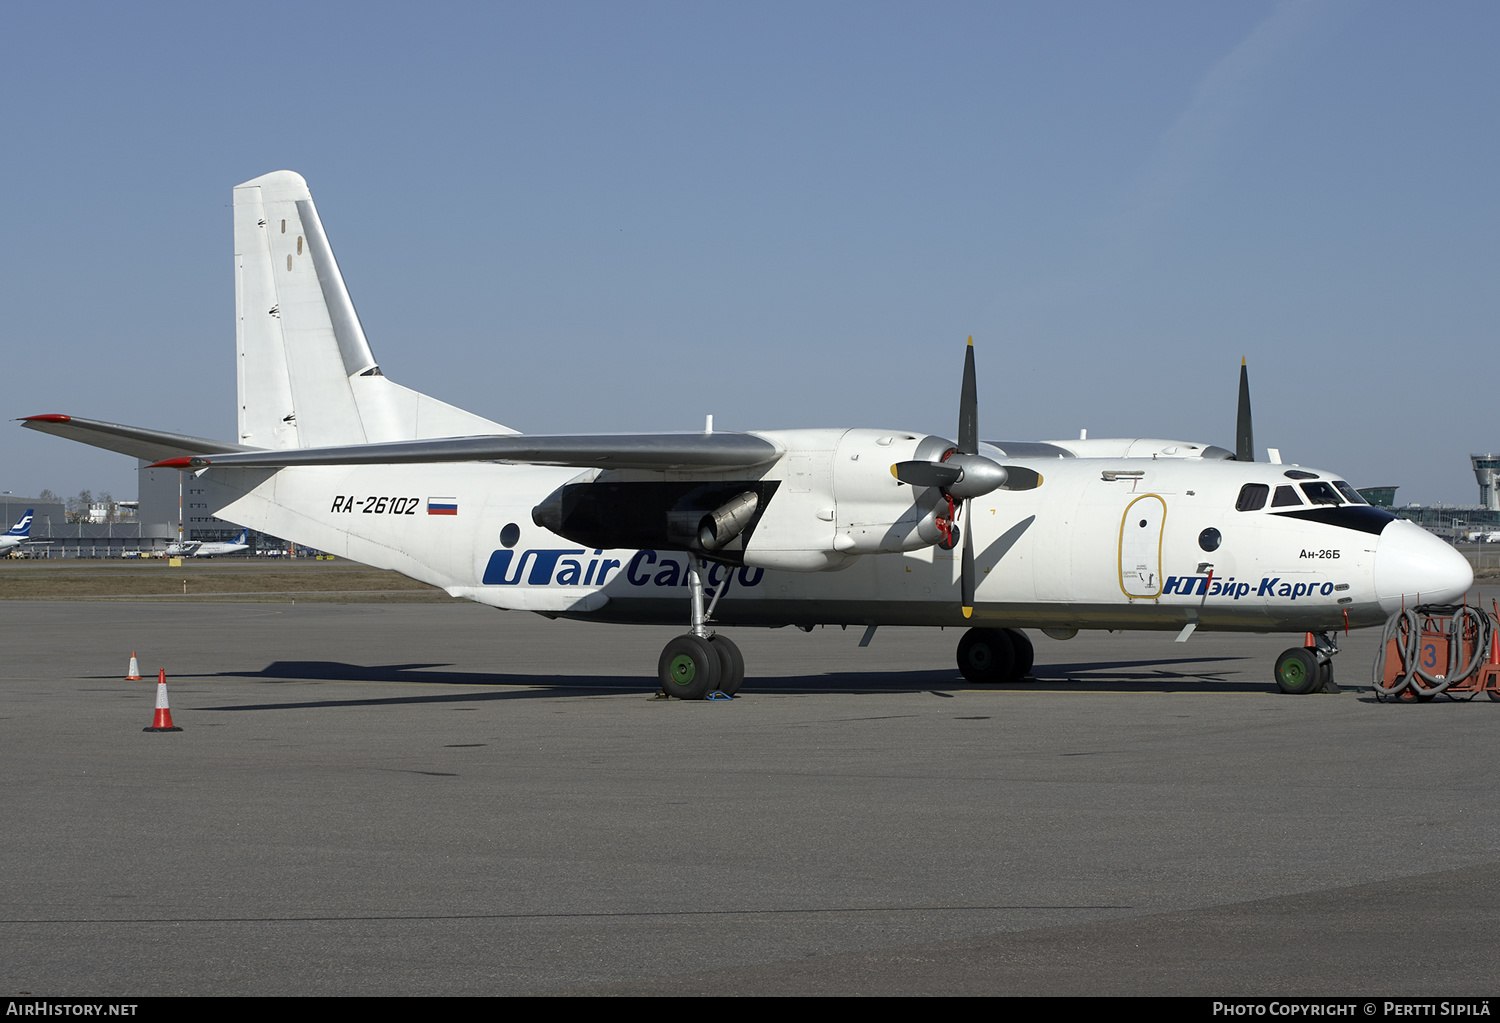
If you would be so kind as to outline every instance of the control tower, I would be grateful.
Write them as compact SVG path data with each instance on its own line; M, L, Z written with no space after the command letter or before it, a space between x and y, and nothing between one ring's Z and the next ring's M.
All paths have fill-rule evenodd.
M1500 481L1500 454L1470 454L1471 462L1480 490L1480 504L1483 508L1491 510L1500 510L1500 489L1496 489Z

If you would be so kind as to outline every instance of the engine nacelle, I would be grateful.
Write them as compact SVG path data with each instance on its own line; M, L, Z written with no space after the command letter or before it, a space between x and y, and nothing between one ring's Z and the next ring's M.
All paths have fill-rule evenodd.
M780 487L745 542L744 563L765 568L812 571L843 567L857 555L917 550L937 543L943 538L936 519L948 513L947 500L937 488L912 488L893 478L891 465L909 459L939 459L952 445L943 438L886 430L788 430L762 436L784 447L786 453L766 474L780 479Z
M904 460L939 460L953 445L944 438L885 430L798 430L759 434L783 448L784 455L769 467L711 480L692 475L634 470L589 471L559 489L532 511L537 524L574 542L596 548L647 548L690 551L714 560L779 570L816 571L843 568L858 555L912 551L945 541L937 520L950 514L949 502L939 488L904 485L893 476L891 466Z

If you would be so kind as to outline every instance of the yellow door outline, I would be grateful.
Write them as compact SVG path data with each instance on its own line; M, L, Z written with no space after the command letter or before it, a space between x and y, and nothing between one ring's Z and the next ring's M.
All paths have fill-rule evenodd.
M1164 499L1158 494L1145 494L1136 498L1128 504L1121 518L1119 538L1117 546L1117 570L1120 589L1129 599L1156 599L1160 596L1162 580L1161 563L1161 553L1167 508ZM1126 524L1130 517L1132 508L1141 501L1155 499L1161 506L1161 514L1158 534L1156 541L1157 569L1154 582L1155 592L1148 594L1132 594L1125 588L1123 565L1123 547Z

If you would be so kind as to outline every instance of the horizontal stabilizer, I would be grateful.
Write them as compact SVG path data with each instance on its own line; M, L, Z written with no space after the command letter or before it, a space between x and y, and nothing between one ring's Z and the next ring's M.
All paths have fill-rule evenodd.
M25 417L21 420L23 427L154 462L175 456L251 452L257 449L203 438L85 419L59 414L49 414Z
M330 447L253 451L215 456L213 450L196 451L192 457L169 458L157 464L167 467L198 469L210 467L282 467L304 465L347 465L487 461L595 468L718 470L746 469L774 462L783 453L777 445L751 434L723 432L695 434L591 435L535 436L524 435L463 437Z

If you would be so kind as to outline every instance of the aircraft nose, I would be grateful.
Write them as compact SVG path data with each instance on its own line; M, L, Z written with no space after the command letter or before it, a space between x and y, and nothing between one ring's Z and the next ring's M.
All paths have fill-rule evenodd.
M1399 520L1389 524L1378 538L1374 567L1374 579L1377 597L1388 613L1419 603L1451 603L1461 598L1473 583L1473 572L1466 558L1450 545L1410 522Z

